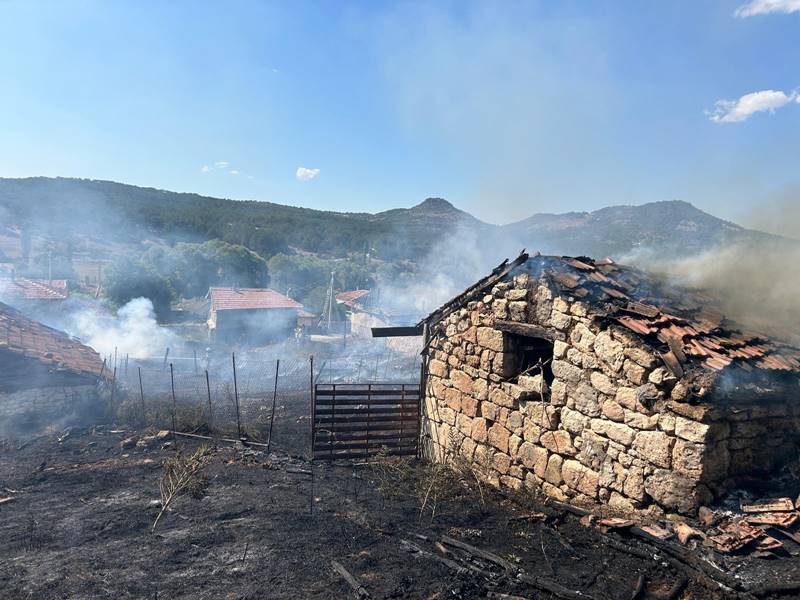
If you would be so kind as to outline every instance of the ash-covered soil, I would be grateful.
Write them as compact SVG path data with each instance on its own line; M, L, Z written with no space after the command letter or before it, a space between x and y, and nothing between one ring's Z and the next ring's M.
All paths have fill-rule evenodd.
M282 448L272 454L220 445L206 472L209 482L203 498L179 497L153 534L150 528L157 514L162 462L176 451L162 448L162 440L122 451L120 442L138 432L100 428L76 430L59 442L59 433L38 438L23 447L5 445L0 451L0 495L14 498L0 505L0 597L45 599L122 598L174 599L351 598L356 594L331 566L333 559L345 567L373 598L504 598L503 593L528 598L557 597L511 572L441 541L447 536L494 553L530 576L558 584L577 598L632 598L641 574L646 579L638 598L665 598L684 575L690 579L675 598L720 598L732 596L695 571L681 568L654 547L625 535L584 527L575 516L546 505L534 505L487 490L456 481L447 497L427 498L420 517L421 497L409 490L430 473L413 462L403 489L386 490L386 482L371 466L314 464L313 469L305 459ZM798 579L800 560L728 559L725 569L753 583ZM185 454L197 447L198 441L177 440ZM449 566L433 556L453 560Z

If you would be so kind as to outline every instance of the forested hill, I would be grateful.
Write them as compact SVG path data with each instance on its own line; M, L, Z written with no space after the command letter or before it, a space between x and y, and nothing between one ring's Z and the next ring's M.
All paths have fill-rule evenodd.
M245 246L265 257L294 249L332 257L364 252L386 260L417 260L428 255L443 239L454 238L455 245L472 246L490 256L488 263L524 247L549 253L620 257L639 250L678 256L693 254L726 242L785 242L783 238L749 230L706 213L683 201L654 202L638 206L615 206L592 212L535 215L522 221L503 226L488 225L440 198L430 198L409 209L395 209L375 214L330 212L256 201L237 201L133 186L113 182L62 178L30 178L26 179L0 179L0 226L17 226L54 239L75 233L111 244L134 242L156 237L168 242L218 239Z
M385 259L417 258L426 254L438 235L462 222L473 227L487 226L441 199L430 199L411 209L398 209L376 214L330 212L257 201L238 201L146 188L106 181L78 179L37 177L24 179L0 179L0 224L30 227L34 232L57 237L67 232L86 235L101 241L136 242L148 237L156 237L169 241L199 241L218 239L244 245L267 257L291 247L331 256L340 256L372 248Z

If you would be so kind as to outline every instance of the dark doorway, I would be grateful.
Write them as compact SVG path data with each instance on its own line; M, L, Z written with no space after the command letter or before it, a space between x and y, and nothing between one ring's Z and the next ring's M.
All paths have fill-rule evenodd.
M516 356L519 364L517 375L535 375L539 373L541 368L545 381L549 386L553 381L552 362L554 349L554 345L552 341L543 338L531 337L514 334L509 334L511 349Z

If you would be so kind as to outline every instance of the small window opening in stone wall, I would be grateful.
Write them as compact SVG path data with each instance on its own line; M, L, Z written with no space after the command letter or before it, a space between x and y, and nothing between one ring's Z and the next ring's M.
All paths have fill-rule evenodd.
M546 383L550 385L553 381L552 362L554 350L554 345L552 341L543 338L531 337L514 334L509 334L510 348L517 360L516 376L525 375L535 376L542 371Z

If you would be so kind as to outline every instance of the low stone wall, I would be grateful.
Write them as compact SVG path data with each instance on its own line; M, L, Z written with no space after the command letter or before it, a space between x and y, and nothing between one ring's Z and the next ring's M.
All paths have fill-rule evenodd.
M747 471L769 457L761 435L779 418L785 423L771 430L768 447L789 451L796 439L800 418L785 405L781 409L760 407L720 410L706 404L688 405L693 392L688 382L674 378L653 351L627 329L592 318L585 303L554 297L548 286L521 275L495 286L485 297L448 316L431 341L423 423L423 447L428 456L439 461L460 457L492 484L517 489L540 490L554 498L587 503L601 502L624 511L640 510L689 512L709 501ZM492 327L496 319L530 323L549 329L555 338L552 365L553 380L548 387L541 374L520 376L511 384L518 360L509 335Z
M50 424L58 426L79 422L88 415L97 414L100 409L100 401L97 386L92 384L66 387L46 387L23 390L11 393L0 393L0 434L6 435L16 432L25 432Z

